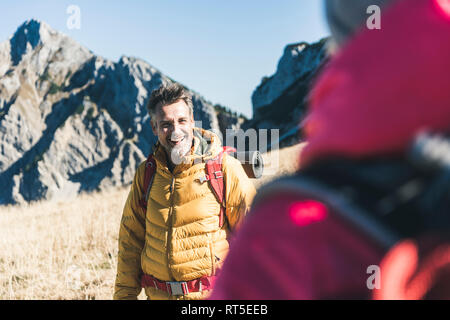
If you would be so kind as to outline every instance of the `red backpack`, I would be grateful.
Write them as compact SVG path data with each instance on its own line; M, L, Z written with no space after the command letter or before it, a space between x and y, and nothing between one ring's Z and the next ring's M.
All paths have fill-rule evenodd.
M206 180L209 182L218 201L221 205L219 220L219 226L221 229L224 223L226 203L222 166L222 161L224 153L229 153L237 152L235 148L224 146L221 152L214 158L207 161L205 166L206 170ZM156 162L152 152L147 159L145 167L144 186L145 194L139 202L139 204L145 211L147 208L147 204L156 169Z

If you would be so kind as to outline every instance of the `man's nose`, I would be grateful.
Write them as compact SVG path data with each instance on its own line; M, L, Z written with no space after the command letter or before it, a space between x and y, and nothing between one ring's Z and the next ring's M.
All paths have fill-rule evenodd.
M172 132L180 132L181 130L181 125L177 123L174 123L172 127L173 131L172 129Z
M168 133L171 134L177 130L178 126L176 123L171 123L168 127Z

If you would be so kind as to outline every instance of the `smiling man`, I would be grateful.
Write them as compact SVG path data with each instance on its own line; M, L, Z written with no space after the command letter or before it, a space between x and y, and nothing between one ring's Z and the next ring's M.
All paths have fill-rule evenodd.
M203 299L209 296L216 276L223 263L228 251L230 234L239 227L256 193L255 189L238 160L224 153L220 140L214 133L194 126L192 98L180 84L164 84L152 93L148 106L153 132L159 138L149 158L138 167L123 213L119 235L119 247L117 273L115 286L114 299L136 299L143 286L148 299ZM211 166L215 167L215 172L207 171ZM218 185L222 191L222 197L217 191Z

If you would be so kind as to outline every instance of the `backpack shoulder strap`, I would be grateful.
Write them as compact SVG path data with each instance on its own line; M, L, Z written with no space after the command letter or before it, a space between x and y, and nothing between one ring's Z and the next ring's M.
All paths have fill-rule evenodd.
M224 153L228 153L237 151L233 148L227 147L223 147L223 150L219 154L219 155L212 159L207 161L205 166L206 170L206 178L209 182L217 199L221 206L220 210L219 221L219 229L224 225L226 205L225 189L223 175L222 166L222 162Z
M156 162L153 156L152 152L148 157L145 165L144 184L143 189L145 193L143 195L139 202L140 207L144 209L146 211L150 191L153 181L156 170Z
M318 201L324 204L334 212L334 218L344 222L349 228L353 228L369 239L380 248L388 249L400 239L394 231L388 228L366 210L366 207L362 206L355 202L353 198L339 192L335 186L329 184L320 178L312 175L300 174L282 177L274 180L263 186L259 189L252 203L252 208L264 208L287 195L297 198L301 201L306 200L311 200ZM248 214L258 214L258 211L252 211Z

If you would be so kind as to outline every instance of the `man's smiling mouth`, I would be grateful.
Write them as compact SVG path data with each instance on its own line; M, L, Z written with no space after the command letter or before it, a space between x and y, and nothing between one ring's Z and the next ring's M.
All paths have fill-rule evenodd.
M169 143L174 146L178 145L185 140L185 137L182 138L177 140L175 140L169 139Z

